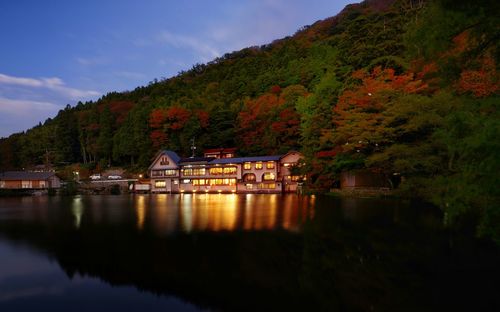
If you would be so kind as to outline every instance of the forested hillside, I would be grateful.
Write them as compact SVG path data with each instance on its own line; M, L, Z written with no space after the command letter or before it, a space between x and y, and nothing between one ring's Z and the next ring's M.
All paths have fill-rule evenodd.
M58 165L78 162L90 166L120 165L138 169L147 167L156 150L166 148L188 155L191 138L195 138L198 148L237 146L241 155L276 154L293 149L302 151L306 156L304 171L309 174L308 187L314 190L326 190L333 185L341 171L362 168L402 177L400 192L423 198L445 208L447 221L453 223L469 212L480 212L480 233L494 236L500 241L499 181L500 163L499 83L498 77L500 26L498 2L493 0L461 1L443 0L368 0L362 3L348 6L338 15L304 27L291 36L260 47L252 47L224 55L207 64L200 64L172 78L154 82L129 92L108 94L97 101L68 106L55 117L31 129L0 140L0 169L19 168L49 160Z

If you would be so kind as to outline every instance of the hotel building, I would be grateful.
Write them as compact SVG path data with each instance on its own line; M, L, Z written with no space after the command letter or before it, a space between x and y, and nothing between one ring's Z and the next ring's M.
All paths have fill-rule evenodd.
M273 193L296 192L300 177L292 174L291 168L297 165L302 156L299 152L292 151L283 155L248 157L233 157L235 149L214 149L205 151L204 157L181 158L175 152L166 150L159 152L149 168L149 173L151 180L151 193L181 193L185 192L194 193L198 192L213 193Z

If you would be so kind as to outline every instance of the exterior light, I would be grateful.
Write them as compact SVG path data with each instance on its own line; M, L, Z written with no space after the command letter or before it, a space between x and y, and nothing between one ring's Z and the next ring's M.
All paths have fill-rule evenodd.
M223 191L221 190L216 191L219 193L220 193Z
M139 174L139 178L143 178L143 174Z

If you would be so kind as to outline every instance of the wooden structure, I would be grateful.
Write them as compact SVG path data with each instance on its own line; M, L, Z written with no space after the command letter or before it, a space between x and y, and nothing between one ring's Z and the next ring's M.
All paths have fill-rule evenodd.
M16 171L8 171L6 172L0 173L0 189L39 189L60 188L61 184L60 178L56 176L54 172L38 172Z

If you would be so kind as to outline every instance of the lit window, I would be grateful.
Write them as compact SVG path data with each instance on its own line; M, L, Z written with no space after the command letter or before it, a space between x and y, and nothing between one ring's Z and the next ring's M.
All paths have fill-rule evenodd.
M31 188L31 181L24 181L23 179L22 184L22 188Z
M235 167L224 167L223 169L223 173L226 174L236 174L237 170L237 168Z
M209 173L212 175L221 175L223 172L223 168L221 167L214 167L209 169Z
M258 186L259 189L274 189L276 188L276 184L274 183L259 183Z
M39 187L41 188L45 188L46 186L46 181L42 180L43 181L39 181Z
M263 179L264 181L268 181L275 180L275 174L270 172L266 172L265 174L264 172Z
M254 185L252 184L246 184L246 189L248 190L252 190Z
M258 169L262 169L263 167L263 163L262 162L258 162L255 164L255 168Z
M0 188L5 188L5 181L0 181Z
M205 175L206 173L206 169L204 168L189 168L187 169L183 169L183 175L186 176L198 176Z
M168 169L164 171L165 176L175 176L177 171L178 170L172 169Z
M245 162L244 165L244 169L246 170L250 170L251 168L251 163L249 162Z
M270 161L266 163L266 168L269 169L274 169L274 162Z
M232 158L234 155L230 153L229 153L225 155L225 158Z
M166 181L164 180L158 180L156 181L155 182L155 188L165 188L166 186Z
M191 183L191 179L183 179L182 182L183 184L187 184Z
M291 176L291 180L295 182L299 180L300 178L300 176L294 175L295 176Z
M243 178L245 182L255 181L256 179L256 178L255 174L249 173L247 174L245 174Z

